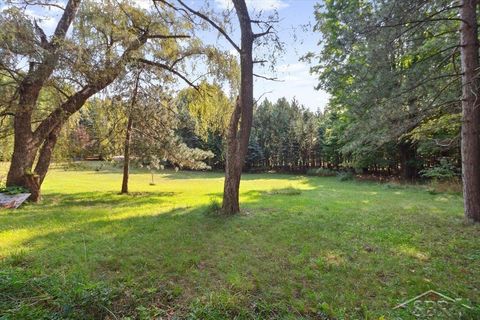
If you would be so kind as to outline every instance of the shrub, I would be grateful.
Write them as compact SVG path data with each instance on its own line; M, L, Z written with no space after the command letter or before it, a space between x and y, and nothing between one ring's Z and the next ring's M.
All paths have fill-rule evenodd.
M205 214L208 215L219 215L221 212L222 205L221 205L220 201L214 198L212 198L205 211Z
M354 176L355 175L351 172L339 172L337 175L337 179L340 181L346 181L353 180Z
M337 174L337 172L333 170L326 168L313 168L315 169L311 169L307 170L307 175L325 177L332 176L336 176Z
M3 193L9 195L15 195L23 193L28 193L31 192L27 189L23 187L19 186L11 186L7 187L5 186L1 186L0 189L0 193Z
M455 178L459 176L459 169L452 164L447 158L442 158L438 164L430 168L425 169L420 171L420 174L424 177L440 181L447 181Z

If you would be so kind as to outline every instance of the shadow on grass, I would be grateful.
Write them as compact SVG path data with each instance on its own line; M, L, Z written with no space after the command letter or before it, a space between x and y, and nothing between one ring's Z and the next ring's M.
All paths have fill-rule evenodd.
M46 205L59 205L65 207L83 207L87 206L92 207L98 206L135 207L154 202L161 204L165 198L174 196L180 194L173 192L132 192L128 194L121 194L117 192L84 192L65 195L67 194L55 193L50 193L45 198Z
M208 177L205 176L205 172L195 171L182 171L176 172L172 170L168 170L159 172L157 173L163 176L161 177L172 180L195 179L224 179L224 171L212 171L208 172ZM263 179L276 180L284 180L286 179L294 181L297 180L304 180L307 176L302 176L290 174L266 173L247 173L243 172L241 177L242 181L247 181Z
M41 204L26 203L20 209L12 210L8 212L4 211L0 216L0 231L9 230L33 225L38 228L54 223L63 222L68 225L68 223L76 223L89 220L93 218L112 217L126 211L148 205L161 205L179 193L171 192L136 192L125 195L117 192L83 192L70 194L52 193L44 195Z
M398 302L431 288L443 288L461 296L474 296L475 291L465 286L472 277L450 267L461 264L465 269L475 268L475 261L464 258L475 253L475 246L465 238L474 238L480 230L449 224L449 217L415 210L415 214L403 214L393 195L389 194L394 205L370 204L368 212L362 211L360 198L350 203L336 204L340 200L346 201L349 192L362 190L362 186L347 184L346 191L330 192L322 199L331 210L324 211L316 197L320 180L308 179L310 190L299 190L291 187L267 192L254 189L241 194L248 199L242 205L252 213L230 217L208 215L208 205L179 208L167 207L163 213L150 206L143 212L137 209L150 204L162 206L175 193L150 192L124 196L111 192L88 192L73 194L50 194L40 206L23 209L14 214L0 217L0 229L8 216L10 228L18 220L18 228L33 225L48 229L51 222L60 223L64 228L33 236L20 244L32 249L15 260L15 264L50 273L59 271L71 274L78 273L94 282L103 281L107 287L115 287L118 292L109 308L118 316L134 314L139 306L161 306L166 309L187 309L197 297L217 307L221 315L233 317L238 310L250 310L252 303L262 302L274 307L276 302L286 306L285 314L295 314L315 318L309 311L324 302L356 315L359 302L375 310L378 319L380 309L390 308ZM116 208L137 210L134 215L116 217ZM226 295L212 301L220 291ZM298 195L299 199L295 206L291 203ZM213 193L209 196L219 197L222 193ZM361 302L358 297L367 297Z
M154 171L155 177L171 180L179 180L200 179L204 180L217 179L221 179L223 182L224 176L224 171L191 171L185 170L177 171L170 169L162 170ZM306 178L306 176L295 175L291 174L265 173L242 173L242 180L256 180L260 179L279 180L302 180ZM104 169L100 171L94 171L88 170L92 174L117 174L121 173L121 169ZM140 174L151 174L151 171L139 168L131 170L131 175Z

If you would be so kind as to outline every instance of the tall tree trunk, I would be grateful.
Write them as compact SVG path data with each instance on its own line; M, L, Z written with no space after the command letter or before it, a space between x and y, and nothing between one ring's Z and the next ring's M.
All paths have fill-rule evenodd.
M239 163L238 158L239 147L238 126L241 115L241 107L239 99L238 97L236 104L230 120L227 139L227 147L225 167L225 174L224 189L222 209L223 213L230 214L238 213L240 209L239 204L239 190L241 171L237 167Z
M253 60L252 55L255 36L252 31L251 22L245 0L233 0L234 5L239 22L241 31L240 68L241 73L240 90L240 95L237 101L230 123L227 141L227 150L224 189L222 211L226 214L235 214L240 211L239 200L239 191L241 175L247 152L253 116Z
M461 55L462 77L462 119L461 142L462 167L463 189L465 217L469 220L480 222L480 139L479 135L480 115L479 82L478 78L479 64L478 49L479 51L477 16L476 11L478 0L464 0L460 8L461 28Z
M403 142L399 145L401 169L401 174L402 178L408 181L414 181L418 176L418 169L416 165L416 152L415 148L411 143L407 142Z
M126 131L125 139L124 152L123 178L122 183L121 194L128 194L128 185L129 175L130 153L130 149L131 133L133 121L132 116L130 113L128 120Z
M131 134L133 123L133 118L134 110L137 100L138 91L139 87L141 71L138 71L135 79L135 83L133 92L130 106L130 110L128 110L128 118L126 132L124 150L124 160L123 175L121 193L126 195L128 192L129 168L130 162L130 152Z

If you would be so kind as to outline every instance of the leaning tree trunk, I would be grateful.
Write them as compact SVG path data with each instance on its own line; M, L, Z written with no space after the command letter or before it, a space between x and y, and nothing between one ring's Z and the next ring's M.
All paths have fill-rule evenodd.
M57 125L50 133L44 142L40 150L39 155L35 169L31 174L27 175L27 187L31 193L29 200L33 202L39 202L41 199L41 186L44 180L49 168L51 162L51 158L59 135L62 127L61 125Z
M253 33L247 7L244 0L233 0L234 5L239 22L241 30L240 69L241 73L240 92L230 123L227 141L227 148L224 191L222 208L223 214L235 214L240 211L239 200L239 191L241 175L247 152L253 116L253 60L252 56L253 50L253 44L255 37Z
M38 201L40 194L40 189L51 162L51 156L61 129L66 120L83 106L88 99L102 90L112 83L124 69L129 54L142 46L147 40L146 36L136 40L126 49L121 58L115 65L105 71L108 77L100 78L97 83L88 84L71 96L63 103L40 122L36 129L32 133L31 119L40 90L37 85L32 86L32 75L27 76L20 87L19 107L14 117L14 147L11 164L7 177L7 186L23 186L32 191L31 200ZM39 150L37 165L33 171L33 166ZM25 87L25 92L21 91ZM69 3L76 1L70 0Z
M480 115L479 82L478 78L479 66L479 61L478 52L479 48L478 39L478 30L476 9L478 2L477 0L464 0L460 8L461 28L461 55L462 77L462 119L461 142L462 166L463 189L465 217L469 220L480 222L480 139L479 135Z
M32 115L35 109L40 92L57 65L60 55L60 47L64 42L65 37L80 5L81 0L69 0L66 5L62 15L54 31L52 39L49 42L44 35L40 40L45 50L39 62L30 62L29 68L18 88L18 106L14 118L14 148L11 162L7 178L7 186L22 186L28 188L35 188L32 191L32 199L39 198L35 194L41 183L41 175L38 180L32 178L38 175L31 171L38 151L47 135L40 137L32 131Z

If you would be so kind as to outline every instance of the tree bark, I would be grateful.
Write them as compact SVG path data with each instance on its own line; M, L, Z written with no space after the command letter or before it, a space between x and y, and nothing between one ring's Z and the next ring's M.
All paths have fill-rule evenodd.
M231 119L227 141L227 150L224 189L222 208L223 214L234 214L239 213L240 209L239 202L239 190L242 170L244 165L247 152L253 117L253 45L255 37L251 26L251 22L245 0L233 0L234 5L239 22L241 31L240 62L241 79L240 82L240 95L237 101L235 109Z
M145 44L148 39L147 35L142 35L131 43L124 52L116 64L103 70L102 75L97 82L88 84L67 99L64 103L49 114L38 126L33 133L31 122L40 92L47 80L51 75L57 64L60 49L58 45L65 36L78 8L81 0L70 0L56 29L51 43L46 44L49 51L43 61L36 69L32 63L28 72L19 87L19 105L14 118L14 148L9 171L7 177L7 186L22 186L28 189L35 188L39 190L30 190L39 196L41 186L48 170L53 150L59 133L66 120L81 108L90 97L104 89L114 81L123 70L131 53L135 51ZM37 168L33 169L34 161L41 146L43 146L40 152ZM30 176L39 176L38 182L32 183Z
M7 177L7 186L22 186L28 188L27 175L32 174L31 170L39 147L41 144L36 141L31 126L32 115L36 105L40 92L48 78L51 76L58 62L59 56L59 47L63 41L80 5L81 0L69 0L53 34L52 40L48 42L46 38L41 38L42 46L45 51L41 62L37 63L31 62L28 71L19 86L18 95L19 95L18 106L14 119L14 149L9 171Z
M128 194L129 167L130 161L130 153L131 133L133 124L133 120L134 108L136 104L137 98L140 79L140 71L136 74L135 84L131 101L130 109L128 113L129 114L127 124L125 140L124 151L124 159L123 176L122 183L121 194Z
M240 212L239 201L239 189L241 173L241 167L240 170L240 174L237 166L239 165L238 156L239 149L238 126L241 115L241 107L239 99L238 97L236 104L230 120L227 139L227 147L225 167L225 173L224 190L222 208L223 214L234 214Z
M7 186L22 186L26 187L26 178L25 174L30 172L32 168L37 150L33 144L33 139L30 127L30 121L28 115L19 115L18 112L14 119L14 149L7 177Z
M50 133L47 138L44 142L40 151L36 166L34 172L39 175L40 179L40 185L42 184L48 171L49 166L51 162L51 158L59 135L62 127L61 125L57 125Z
M416 165L416 152L415 148L411 143L407 142L402 142L399 146L400 155L401 171L401 175L406 181L411 181L415 180L418 176L418 169Z
M130 154L130 150L131 132L133 121L132 116L130 113L127 124L125 140L124 153L124 154L123 177L122 182L121 194L128 194L128 186L129 174Z
M460 9L461 27L460 31L461 45L462 89L462 119L461 142L462 168L464 207L464 212L466 219L476 222L480 222L480 142L479 133L480 118L479 81L478 77L479 67L479 61L478 52L479 48L478 37L478 30L476 9L478 4L478 0L464 0Z

